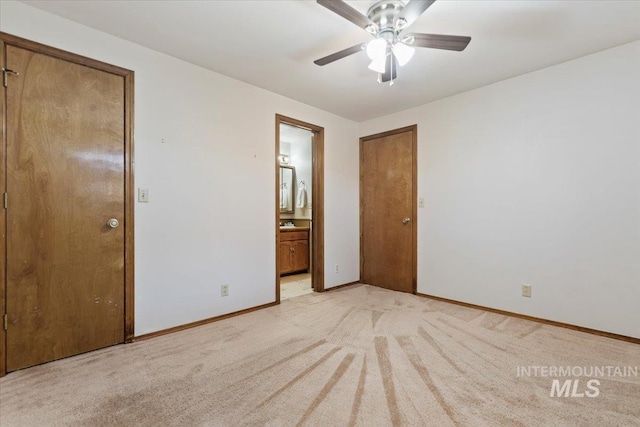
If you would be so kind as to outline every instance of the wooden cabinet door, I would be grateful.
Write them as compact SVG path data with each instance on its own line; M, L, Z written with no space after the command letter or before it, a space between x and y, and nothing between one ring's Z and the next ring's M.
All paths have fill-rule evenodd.
M297 271L304 270L308 269L309 261L309 253L308 240L300 240L291 242L291 246L293 247L292 258L292 267L293 271Z
M289 272L293 271L292 264L292 255L291 257L292 247L291 242L287 241L283 242L280 242L279 247L279 256L280 270L280 274L285 274Z

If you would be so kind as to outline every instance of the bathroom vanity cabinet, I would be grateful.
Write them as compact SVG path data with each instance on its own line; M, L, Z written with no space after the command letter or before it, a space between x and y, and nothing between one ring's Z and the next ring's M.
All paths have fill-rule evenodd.
M297 227L280 227L280 234L279 253L280 254L280 275L296 272L306 272L309 268L309 228Z

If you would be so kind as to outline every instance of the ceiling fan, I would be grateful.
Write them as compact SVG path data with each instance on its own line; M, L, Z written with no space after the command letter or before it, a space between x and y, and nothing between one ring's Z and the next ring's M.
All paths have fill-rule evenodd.
M391 85L396 77L398 65L403 66L410 60L414 53L414 47L420 47L460 51L464 50L472 38L465 36L413 33L403 33L423 12L433 4L436 0L382 0L371 6L365 16L341 0L316 0L320 5L343 17L373 35L375 39L367 43L362 43L337 52L314 61L317 65L322 66L364 50L372 61L368 68L378 73L378 82L385 82L389 81Z

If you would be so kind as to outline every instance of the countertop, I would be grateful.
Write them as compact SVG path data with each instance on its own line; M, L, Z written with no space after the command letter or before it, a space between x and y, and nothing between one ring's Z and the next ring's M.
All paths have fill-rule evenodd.
M309 227L305 227L289 226L280 226L280 230L281 232L294 231L308 231L309 229Z

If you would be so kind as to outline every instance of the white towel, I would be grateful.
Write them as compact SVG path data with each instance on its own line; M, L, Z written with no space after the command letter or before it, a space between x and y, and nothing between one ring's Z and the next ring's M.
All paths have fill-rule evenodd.
M299 208L303 208L305 207L307 203L307 199L306 184L303 180L299 183L299 187L297 197L297 207Z
M280 209L287 209L289 203L288 198L288 193L287 184L284 182L281 186Z

